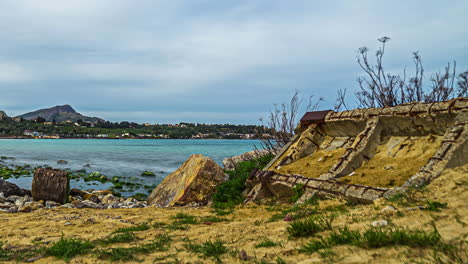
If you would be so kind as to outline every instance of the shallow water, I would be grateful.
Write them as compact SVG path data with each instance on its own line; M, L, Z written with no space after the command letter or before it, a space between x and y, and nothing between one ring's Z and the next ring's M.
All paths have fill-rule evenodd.
M176 169L192 154L202 154L211 158L221 165L224 158L238 155L253 150L255 145L259 146L260 142L256 140L175 140L165 139L161 140L147 139L129 139L123 140L101 139L1 139L0 144L0 156L14 157L16 160L6 160L7 164L21 165L28 164L32 166L48 165L55 168L64 169L68 168L72 170L86 169L88 173L96 171L108 176L138 177L143 184L149 185L158 184L163 178ZM92 188L97 189L109 187L100 183L85 183L81 181L71 181L71 188ZM30 189L32 177L15 179L8 179L24 188ZM141 177L141 173L146 170L153 171L157 177ZM57 164L57 160L66 160L68 164ZM147 191L135 190L127 194Z

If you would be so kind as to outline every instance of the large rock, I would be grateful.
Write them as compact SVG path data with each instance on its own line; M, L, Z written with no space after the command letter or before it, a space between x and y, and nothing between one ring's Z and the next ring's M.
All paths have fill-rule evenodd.
M213 193L216 186L226 180L226 177L222 168L209 158L199 154L197 155L192 155L188 160L184 162L182 166L165 178L155 189L148 198L148 204L162 207L193 204L206 204Z
M263 156L269 153L269 150L265 150L264 149L260 150L255 150L244 153L240 155L231 157L229 158L225 158L223 161L223 165L225 170L234 170L238 163L251 160L261 156Z
M2 179L0 179L0 193L3 193L4 197L7 197L11 195L24 196L29 194L31 193L27 190L22 189L15 184L12 183L4 180Z

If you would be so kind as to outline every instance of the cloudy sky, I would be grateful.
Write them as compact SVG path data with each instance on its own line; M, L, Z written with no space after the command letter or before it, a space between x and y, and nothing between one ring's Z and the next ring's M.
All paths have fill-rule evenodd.
M0 0L0 109L12 115L61 104L70 104L79 112L113 121L130 120L140 122L174 123L182 121L216 123L258 123L258 118L266 115L271 105L287 101L296 89L305 97L312 95L326 99L319 107L326 109L332 107L337 89L347 87L350 101L355 101L351 91L356 90L356 79L361 73L356 61L356 49L367 45L374 53L378 45L376 38L390 35L385 64L390 71L399 72L406 66L412 70L411 52L418 50L422 56L426 74L442 69L448 61L457 60L458 72L468 70L468 0L438 1L421 0L407 1L386 1L240 0L25 0Z

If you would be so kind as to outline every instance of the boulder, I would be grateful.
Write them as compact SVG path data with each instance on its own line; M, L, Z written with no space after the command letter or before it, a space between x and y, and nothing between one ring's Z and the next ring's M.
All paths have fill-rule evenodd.
M251 160L261 156L263 156L269 153L269 151L267 150L261 149L263 150L255 150L244 153L240 155L231 157L229 158L225 158L223 161L223 165L225 170L234 170L238 163Z
M13 195L22 196L30 194L30 192L26 190L22 189L15 184L12 183L4 180L2 179L0 179L0 193L3 193L4 197L7 197Z
M161 207L194 204L206 204L215 190L215 187L227 179L222 168L211 159L202 155L199 154L193 155L186 161L175 171L167 176L152 192L148 199L148 205L155 205Z

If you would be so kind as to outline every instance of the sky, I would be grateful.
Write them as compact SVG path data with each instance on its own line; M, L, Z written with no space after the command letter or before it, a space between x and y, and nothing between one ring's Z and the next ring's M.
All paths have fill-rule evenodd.
M323 109L333 108L337 90L346 88L349 105L355 104L354 92L358 88L356 79L363 74L356 61L356 52L359 47L368 46L372 55L379 46L378 37L389 36L384 63L389 72L401 73L406 66L408 71L413 70L411 53L418 50L422 57L426 77L442 69L449 62L457 60L457 72L468 70L468 0L436 1L429 0L393 1L357 0L353 1L275 0L46 0L0 0L0 109L12 116L57 105L70 104L80 113L113 121L126 121L161 123L195 122L214 123L259 124L259 118L267 116L273 104L287 102L297 89L305 99L311 96L324 98L318 108Z

